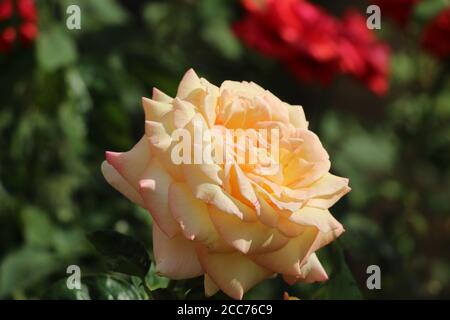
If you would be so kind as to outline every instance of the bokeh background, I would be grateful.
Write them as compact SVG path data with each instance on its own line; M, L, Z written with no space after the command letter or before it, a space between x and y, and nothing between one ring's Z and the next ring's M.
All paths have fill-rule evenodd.
M67 265L80 265L84 276L90 275L89 292L75 297L108 298L140 298L135 279L127 276L113 283L95 277L107 268L85 236L90 232L103 229L115 230L141 240L151 253L151 219L147 213L122 197L105 182L99 170L106 150L129 150L143 133L143 111L140 106L141 96L150 96L154 86L172 95L185 71L190 67L216 85L227 79L255 81L289 103L303 105L312 130L318 134L331 157L333 173L350 178L351 192L331 210L347 231L335 245L323 249L318 253L331 277L325 284L287 286L279 279L265 281L246 294L246 298L281 299L284 291L304 299L450 298L450 22L448 1L435 0L417 1L373 1L381 6L381 30L356 30L360 25L343 23L348 7L365 17L369 1L307 1L312 16L324 23L308 23L308 14L296 18L281 16L281 21L296 21L307 37L283 42L267 14L262 21L249 19L254 12L238 0L202 0L143 1L135 0L65 0L13 1L12 14L6 0L0 0L0 299L74 298L57 285L65 281ZM361 64L352 69L325 57L315 51L314 46L327 32L321 29L329 21L339 24L344 37L359 50L349 61ZM169 283L151 272L146 279L152 288L167 287L197 288L199 282ZM66 8L75 3L81 8L81 30L68 30ZM366 268L373 263L381 268L381 290L368 290ZM243 29L235 26L248 18L251 26ZM377 46L383 47L380 59ZM201 297L201 292L186 297Z

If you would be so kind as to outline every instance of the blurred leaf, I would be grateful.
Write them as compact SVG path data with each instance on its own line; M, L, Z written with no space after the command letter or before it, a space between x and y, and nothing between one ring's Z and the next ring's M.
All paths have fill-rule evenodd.
M121 277L103 274L98 275L92 275L81 277L81 289L68 289L66 283L66 279L62 279L52 286L50 292L44 298L56 299L79 300L140 300L147 298L146 297L143 291L132 284L128 278Z
M88 238L95 247L99 253L103 255L107 260L108 267L113 271L144 278L149 271L151 262L145 247L141 242L129 236L113 231L98 231L88 235Z
M68 34L68 32L61 28L55 26L47 30L42 30L40 35L37 39L37 58L38 62L43 69L47 71L54 71L59 68L72 63L77 59L77 52L74 44L71 38Z
M49 275L59 268L59 263L56 256L44 250L26 247L24 248L10 253L0 262L0 299L11 294L15 291L26 289L33 286L45 277Z
M48 247L52 244L53 225L46 213L42 211L37 208L31 207L27 207L22 211L21 215L24 228L24 233L25 239L27 243L34 246Z
M350 270L347 265L342 248L338 244L334 243L331 246L331 261L333 270L327 282L314 294L313 299L330 299L334 300L349 299L358 300L363 298L360 290Z
M417 19L420 23L426 22L434 18L439 12L450 4L450 1L446 0L429 0L425 1L420 1L415 7L414 12L413 14L415 19Z

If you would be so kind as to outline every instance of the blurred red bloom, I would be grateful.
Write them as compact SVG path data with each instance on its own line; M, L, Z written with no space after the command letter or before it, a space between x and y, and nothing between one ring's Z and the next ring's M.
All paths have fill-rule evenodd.
M34 4L34 0L18 0L17 3L17 9L19 14L21 18L29 22L33 22L36 21L37 17L37 12Z
M13 5L12 0L2 0L4 1L0 1L0 21L3 20L7 19L11 17L13 13Z
M0 30L0 52L6 53L10 51L17 39L17 33L19 36L20 42L25 45L31 44L37 36L38 31L37 24L37 12L34 0L0 0L0 21L12 20L10 23L6 22L7 26L2 30ZM11 18L15 15L18 20L19 25L14 25L14 21Z
M370 90L379 95L384 95L388 89L389 67L389 46L377 40L374 33L367 28L365 16L354 10L349 10L345 15L342 22L341 35L339 38L339 44L341 67L342 72L349 74L363 82Z
M426 27L422 35L422 47L431 54L441 59L450 58L450 7L437 14L439 15L431 21Z
M399 25L403 27L407 25L409 21L415 5L422 0L373 0L372 3L377 5L380 7L382 15L385 15L391 19Z
M11 27L6 27L0 34L0 52L5 52L9 51L13 44L16 38L16 33L15 29Z
M381 95L386 93L387 87L389 48L377 40L372 32L366 26L365 17L353 11L349 12L342 21L330 15L319 7L305 0L268 0L264 1L244 0L243 4L246 9L246 16L233 26L235 34L249 46L256 49L264 54L282 61L298 78L305 81L318 80L323 84L329 83L339 72L352 75L363 82L375 93Z

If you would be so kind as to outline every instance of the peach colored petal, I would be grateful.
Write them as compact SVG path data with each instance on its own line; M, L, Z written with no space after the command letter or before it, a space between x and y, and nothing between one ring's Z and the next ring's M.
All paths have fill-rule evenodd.
M180 228L177 222L172 215L169 208L169 188L173 181L170 175L169 176L157 159L152 159L140 182L140 193L148 210L159 227L170 239L180 232Z
M164 276L176 280L192 278L202 275L203 271L200 264L195 250L195 246L194 242L188 241L180 234L171 239L167 237L165 233L161 231L157 225L153 223L153 250L156 266L156 274Z
M186 185L182 183L172 183L169 190L169 206L174 217L178 222L185 237L190 240L200 241L211 251L229 252L234 250L231 246L224 244L222 238L221 240L211 220L207 206L203 201L196 199Z
M212 222L223 239L229 244L244 254L251 254L271 252L277 250L286 245L289 239L283 236L277 229L268 227L258 221L252 222L244 222L235 216L222 212L214 207L210 207L210 215Z
M325 233L331 231L341 229L343 228L341 224L334 218L328 210L321 209L309 207L305 207L291 214L289 218L290 221L303 226L313 226L319 229L320 231Z
M205 272L204 279L204 285L205 295L206 297L210 297L217 293L220 289L219 288L207 274Z
M330 195L313 198L308 201L306 205L312 207L320 208L323 209L327 209L334 205L337 201L350 191L351 191L351 187L346 186L341 189L335 193Z
M140 206L145 208L143 200L140 194L114 169L115 168L106 162L108 161L103 161L101 168L102 173L108 183L112 186L118 191L124 195L133 202Z
M284 235L291 238L295 238L296 237L303 233L306 229L306 227L290 221L288 217L287 217L283 215L279 218L277 227L280 232Z
M259 203L260 203L260 210L261 211L257 212L259 220L267 226L270 227L277 227L279 219L279 214L267 201L259 192L257 195Z
M304 232L295 238L292 238L285 246L278 250L270 253L250 255L249 257L258 264L276 273L280 273L288 275L297 276L301 276L301 268L310 254L310 250L317 236L318 232L317 228L307 228Z
M312 253L309 257L307 262L302 266L301 271L302 275L298 277L286 275L283 275L283 280L290 285L292 285L298 282L312 283L317 282L322 282L328 280L328 276L325 270L321 264L315 253Z
M235 299L242 299L244 294L244 293L263 280L271 276L272 272L271 272L256 264L242 254L237 252L233 253L209 253L206 248L200 245L196 245L197 252L202 268L219 288L228 295Z
M139 181L142 174L147 166L149 162L151 157L149 145L144 135L139 141L132 149L127 152L118 153L106 151L106 159L109 164L113 166L120 175L137 191L139 190Z

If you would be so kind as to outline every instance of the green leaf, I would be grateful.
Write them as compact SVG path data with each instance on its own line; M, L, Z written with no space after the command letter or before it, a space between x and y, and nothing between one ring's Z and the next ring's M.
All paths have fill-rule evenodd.
M54 71L61 67L71 64L76 60L77 54L75 46L71 38L68 33L68 31L58 27L53 27L48 30L42 30L40 35L37 39L37 60L41 67L46 71Z
M314 294L313 299L349 299L356 300L363 299L362 294L346 262L342 248L336 243L331 244L331 255L332 273L331 273L328 281Z
M88 235L88 238L95 247L97 251L105 257L107 261L108 268L113 271L144 278L150 268L151 262L149 256L143 243L129 236L113 231L106 230L108 231L98 231Z
M35 285L44 278L57 270L60 266L56 256L46 251L40 249L24 247L25 248L12 252L1 261L0 268L0 298L7 296L18 290L25 290Z

